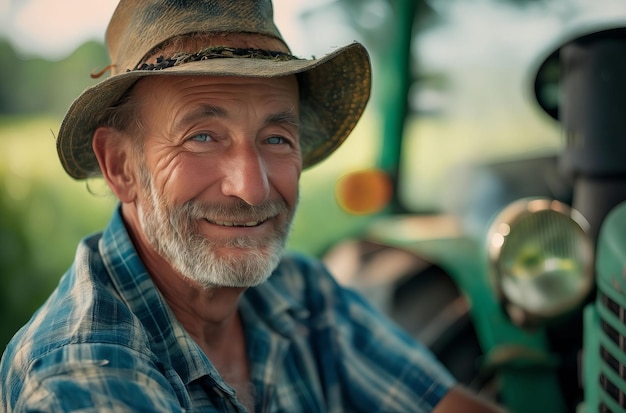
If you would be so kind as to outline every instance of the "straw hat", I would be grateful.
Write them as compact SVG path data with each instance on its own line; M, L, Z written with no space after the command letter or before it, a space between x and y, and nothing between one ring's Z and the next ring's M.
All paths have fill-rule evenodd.
M371 68L368 54L361 44L356 43L340 48L321 58L307 60L293 57L273 21L273 8L270 0L197 0L185 2L172 0L121 0L110 21L106 38L113 69L110 77L83 92L71 105L61 125L57 141L57 149L62 164L68 174L78 180L101 174L91 144L94 130L99 126L98 121L104 111L115 104L135 82L146 76L168 76L197 75L251 77L273 77L296 75L299 83L301 107L315 112L317 121L315 133L302 132L301 140L303 167L310 167L328 156L344 141L359 120L369 98L371 83ZM191 53L162 56L156 62L151 60L153 51L172 39L192 34L214 35L224 41L223 47L211 47ZM283 50L272 51L235 47L229 44L229 32L272 39L284 46Z

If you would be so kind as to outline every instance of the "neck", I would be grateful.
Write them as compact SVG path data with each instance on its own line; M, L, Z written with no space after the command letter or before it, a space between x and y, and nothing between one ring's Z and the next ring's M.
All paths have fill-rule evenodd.
M204 352L225 381L235 388L243 401L252 412L253 398L249 385L250 376L243 325L238 312L239 299L246 288L228 288L224 287L206 288L184 277L154 250L141 231L136 209L127 207L123 204L122 213L131 238L139 255L154 283L172 310L176 318Z
M245 288L218 288L206 289L178 275L166 276L161 272L154 272L152 276L153 281L162 294L178 320L186 330L207 353L219 352L224 343L228 348L228 342L232 340L234 331L242 328L241 323L237 309L240 297Z
M250 387L250 375L243 324L236 308L244 288L216 288L208 290L201 287L179 277L170 281L154 276L153 280L162 293L178 320L207 356L224 380L235 389L240 399L247 407L249 411L253 411L254 400Z

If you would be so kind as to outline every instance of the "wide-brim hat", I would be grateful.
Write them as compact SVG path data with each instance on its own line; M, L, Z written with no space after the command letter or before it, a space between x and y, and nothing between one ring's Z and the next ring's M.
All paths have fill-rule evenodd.
M563 47L572 42L579 41L592 36L610 36L616 31L622 31L626 29L626 9L621 5L613 7L609 6L602 8L594 5L594 9L585 12L565 23L563 29L557 36L547 43L529 71L529 81L534 98L542 110L555 120L560 120L559 110L563 96L561 89L561 75L560 52Z
M341 145L356 125L364 110L370 95L371 83L371 67L367 51L360 43L354 43L337 49L321 58L303 59L293 57L273 21L273 8L270 0L197 0L186 2L171 0L121 0L110 21L106 38L111 60L112 73L110 77L87 89L72 103L62 122L57 139L57 150L63 167L70 176L81 179L100 175L99 165L92 149L93 134L106 110L116 104L139 79L149 76L186 76L277 77L296 75L298 79L301 107L315 112L316 123L314 134L306 127L300 137L304 169L324 159ZM157 63L145 63L153 51L171 39L198 34L215 35L223 39L224 45L181 55L162 56ZM228 44L228 33L261 36L279 40L286 47L282 52L232 47Z

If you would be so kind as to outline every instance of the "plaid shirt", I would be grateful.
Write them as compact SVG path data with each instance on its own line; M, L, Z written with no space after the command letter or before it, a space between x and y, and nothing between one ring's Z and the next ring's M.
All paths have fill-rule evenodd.
M120 215L117 211L103 234L88 237L79 245L74 263L48 300L8 345L0 366L0 411L65 411L240 412L245 410L232 389L220 376L210 361L178 322L155 286L133 247ZM455 381L434 359L429 352L393 326L354 293L339 286L318 262L294 254L284 258L268 282L244 292L239 305L244 323L256 412L429 412Z

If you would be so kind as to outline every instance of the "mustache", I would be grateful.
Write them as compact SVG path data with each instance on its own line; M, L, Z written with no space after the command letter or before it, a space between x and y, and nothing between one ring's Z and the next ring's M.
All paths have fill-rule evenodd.
M212 221L263 221L279 215L292 214L291 209L284 200L270 200L258 205L251 205L240 199L236 199L226 202L207 202L195 200L191 200L184 203L180 208L183 213L191 219L206 219Z

